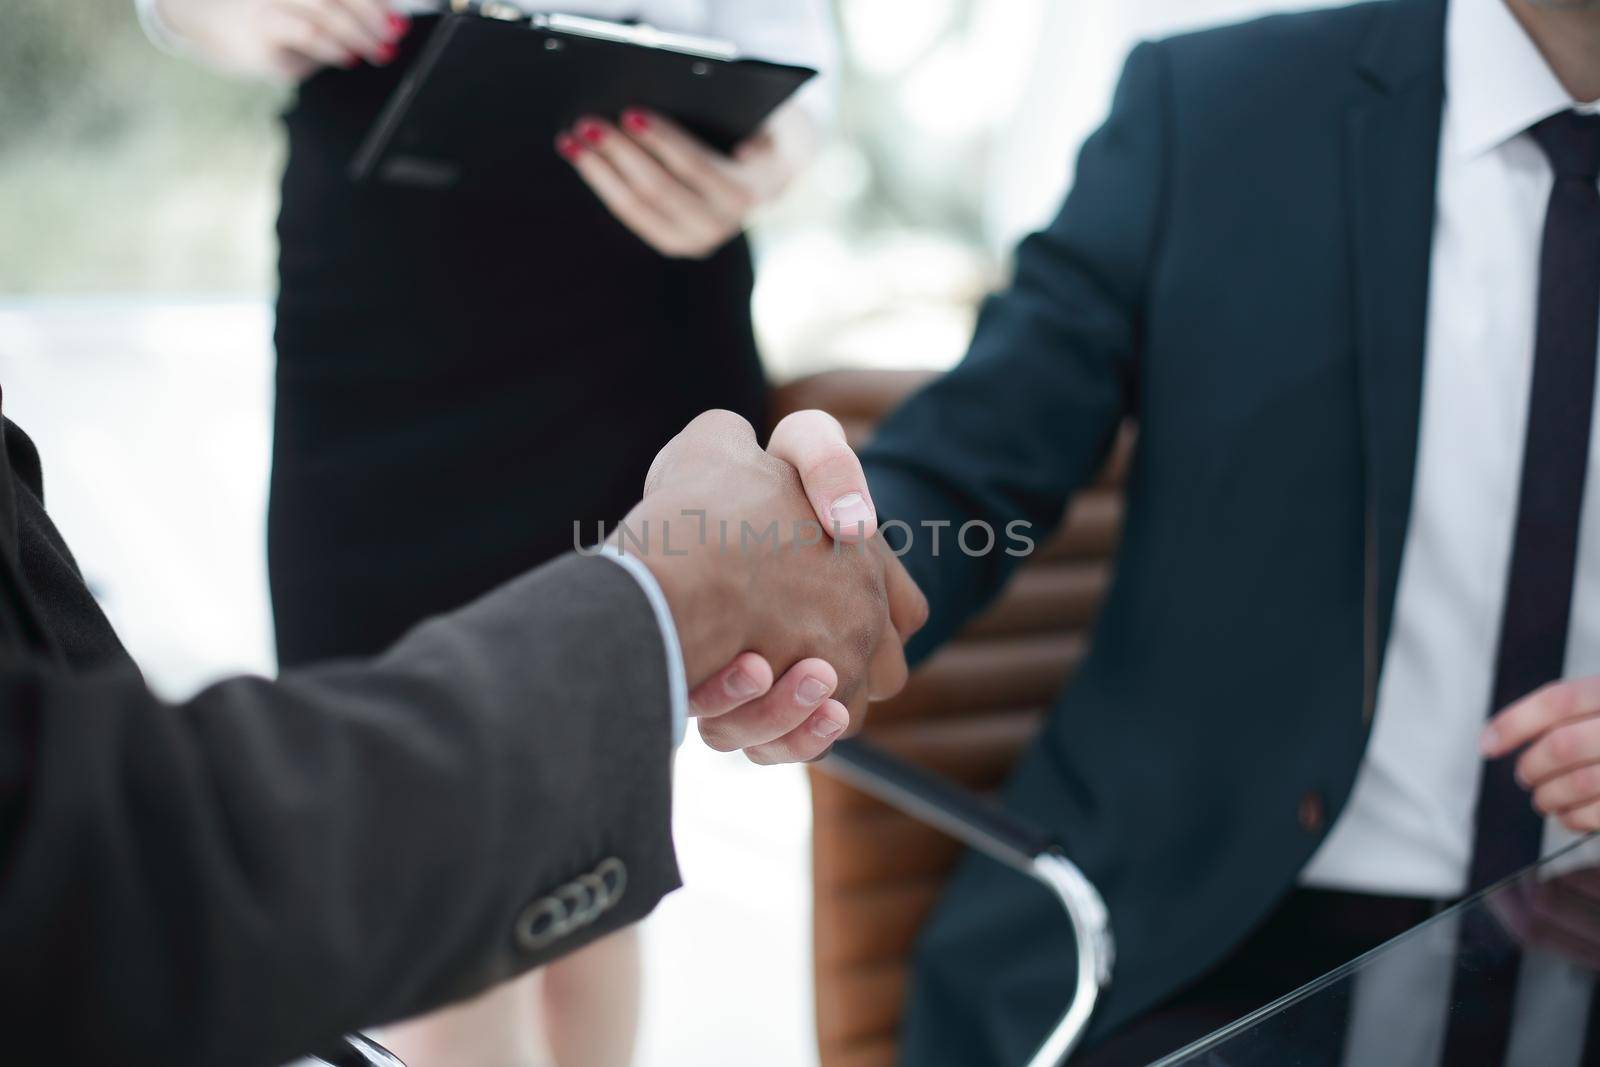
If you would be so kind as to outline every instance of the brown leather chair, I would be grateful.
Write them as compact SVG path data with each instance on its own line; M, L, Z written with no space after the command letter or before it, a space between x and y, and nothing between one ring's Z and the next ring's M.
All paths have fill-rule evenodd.
M1098 893L1066 861L1054 862L1048 844L978 799L1001 784L1085 650L1087 633L1107 586L1121 521L1120 484L1128 450L1126 436L1098 484L1077 497L1063 525L1018 572L999 601L917 671L898 698L874 706L860 737L810 769L814 822L813 864L815 1003L821 1067L892 1067L911 947L962 849L957 837L1055 888L1080 933L1080 988L1090 984L1094 992L1109 978L1111 943ZM932 375L920 372L835 371L801 379L774 392L774 415L818 407L838 417L855 445L862 444L878 420ZM1033 1062L1057 1063L1073 1045L1094 1003L1090 994L1087 1006L1077 1002Z

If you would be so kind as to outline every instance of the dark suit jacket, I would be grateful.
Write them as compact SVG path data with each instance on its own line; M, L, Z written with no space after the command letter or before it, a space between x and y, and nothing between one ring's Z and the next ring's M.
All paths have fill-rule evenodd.
M986 306L966 360L894 414L866 456L872 492L884 518L1033 523L1041 537L1100 464L1120 422L1138 420L1120 564L1088 657L1010 786L1009 803L1052 829L1108 897L1119 953L1112 987L1097 1020L1101 1035L1213 966L1288 890L1346 800L1366 743L1406 530L1415 453L1442 88L1443 0L1395 0L1270 18L1139 46L1130 56L1108 120L1083 148L1074 188L1055 222L1020 245L1013 286ZM1044 894L976 859L965 865L922 942L903 1055L905 1064L977 1067L1024 1062L1071 992L1070 937ZM936 558L922 535L906 560L933 605L916 651L937 646L996 593L1014 561L1001 552L977 561L948 549Z
M663 643L648 603L632 577L606 560L561 558L456 613L421 625L382 658L292 671L276 682L246 678L223 682L178 705L152 696L99 611L41 506L39 461L29 441L7 421L0 453L0 1058L9 1064L274 1065L324 1046L347 1030L412 1014L517 974L639 918L679 882L669 832L670 709Z

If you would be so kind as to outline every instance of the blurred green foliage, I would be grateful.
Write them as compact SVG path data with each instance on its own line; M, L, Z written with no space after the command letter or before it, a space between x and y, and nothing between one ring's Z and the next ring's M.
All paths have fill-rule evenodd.
M259 291L270 281L271 193L278 148L274 117L282 98L277 90L227 80L157 51L144 37L130 0L26 0L7 5L0 40L0 293L107 293L132 290Z

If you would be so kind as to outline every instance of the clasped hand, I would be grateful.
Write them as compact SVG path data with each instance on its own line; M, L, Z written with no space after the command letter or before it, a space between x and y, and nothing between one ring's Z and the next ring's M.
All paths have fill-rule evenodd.
M691 710L708 745L722 751L742 750L758 764L803 761L817 758L864 712L867 701L898 693L908 677L902 644L926 621L928 604L878 534L863 471L836 421L822 412L802 412L783 420L763 452L748 422L730 412L712 411L697 418L658 454L647 479L644 498L611 537L614 546L641 559L662 586L678 630L691 691Z

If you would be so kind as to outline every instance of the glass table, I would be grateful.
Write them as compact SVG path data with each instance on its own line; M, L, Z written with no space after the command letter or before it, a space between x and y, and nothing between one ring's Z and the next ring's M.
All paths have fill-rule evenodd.
M1591 836L1457 905L1310 984L1159 1061L1163 1067L1600 1067L1600 837Z

